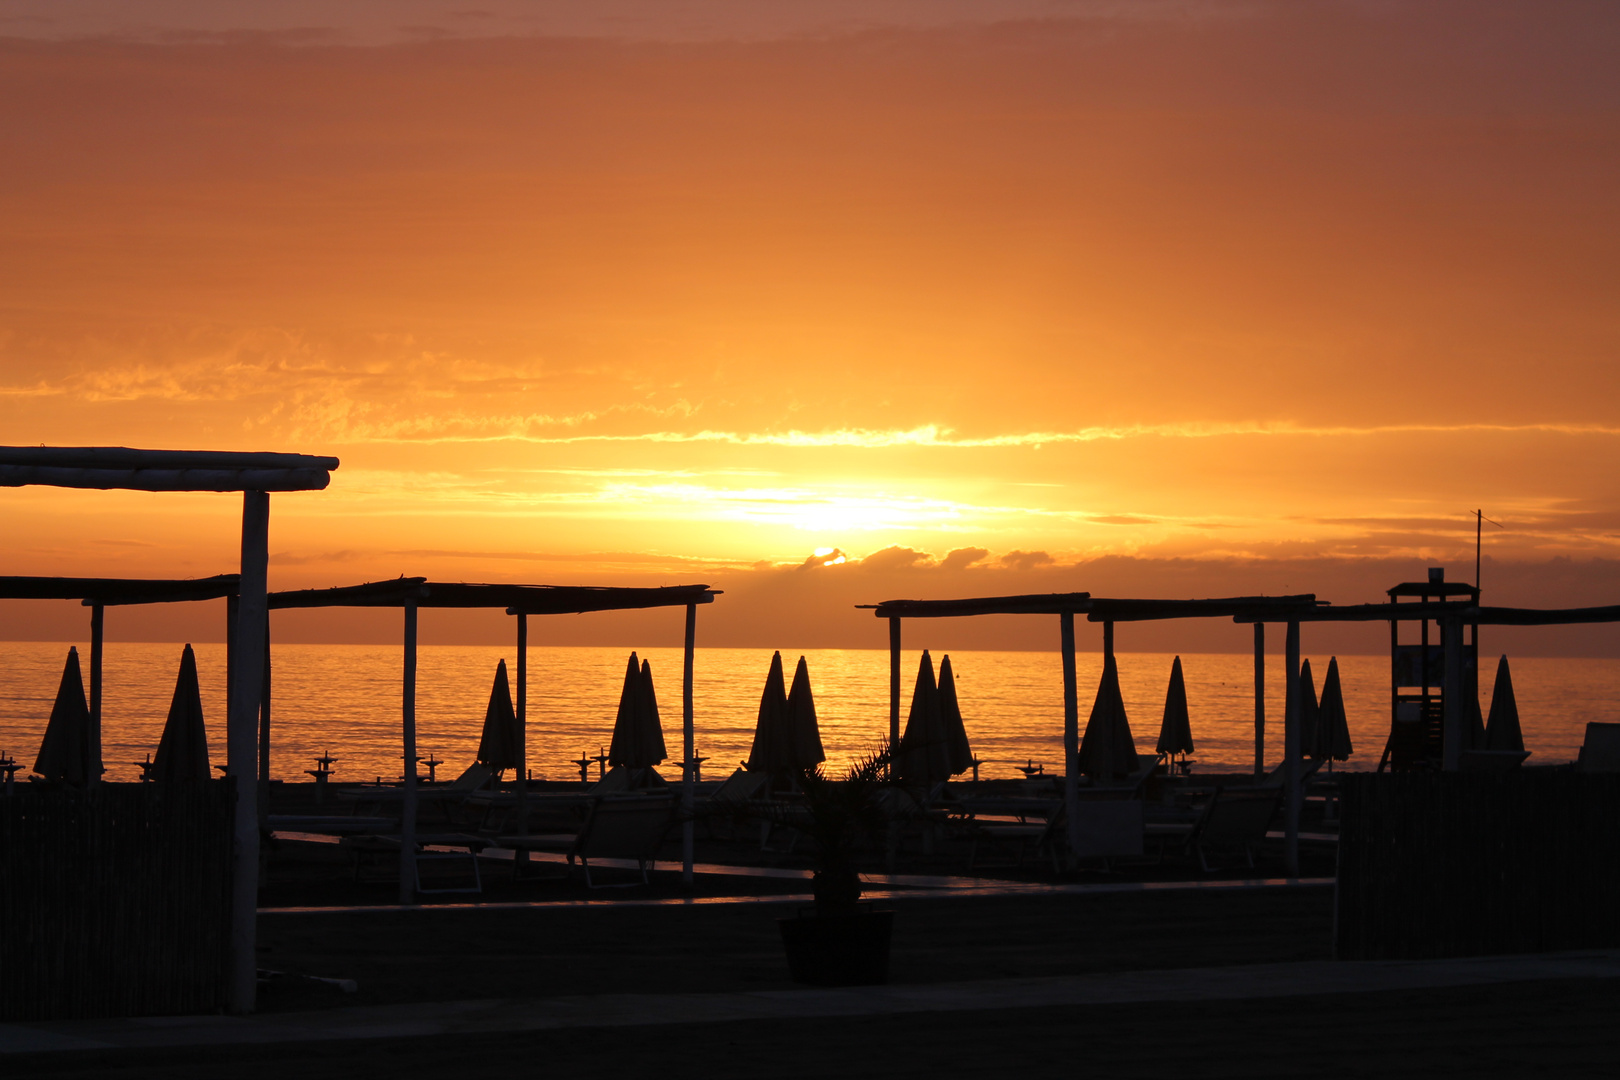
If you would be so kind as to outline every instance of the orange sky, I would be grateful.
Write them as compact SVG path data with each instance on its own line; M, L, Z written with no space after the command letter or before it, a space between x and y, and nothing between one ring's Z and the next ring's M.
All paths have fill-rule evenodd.
M1076 589L1151 596L1302 590L1350 603L1438 561L1471 578L1473 507L1509 526L1489 537L1498 602L1619 602L1616 350L1620 337L1620 12L1611 4L942 3L601 5L457 4L0 4L0 229L0 442L296 450L343 458L329 491L274 500L272 586L327 585L408 573L462 580L716 583L729 591L712 615L717 643L881 644L845 603L898 596ZM237 509L228 498L0 490L0 537L11 573L192 574L231 568ZM54 636L58 615L0 608L0 635ZM845 566L795 570L818 547L846 553ZM1542 638L1574 652L1617 643L1601 636Z

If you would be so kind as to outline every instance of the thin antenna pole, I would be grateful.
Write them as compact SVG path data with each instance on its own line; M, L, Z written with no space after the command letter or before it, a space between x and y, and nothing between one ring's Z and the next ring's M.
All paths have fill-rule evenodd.
M1476 593L1479 589L1481 577L1481 560L1483 513L1481 508L1475 511L1476 517Z

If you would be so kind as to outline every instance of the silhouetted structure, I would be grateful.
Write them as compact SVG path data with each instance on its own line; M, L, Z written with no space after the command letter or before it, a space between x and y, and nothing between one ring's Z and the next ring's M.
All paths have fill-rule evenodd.
M269 505L269 493L325 489L338 459L294 454L148 450L113 447L0 447L0 486L40 485L109 490L243 492L241 573L236 585L239 603L232 619L233 661L229 678L227 730L228 773L235 781L234 858L231 894L232 925L228 1003L235 1012L252 1011L256 990L255 920L257 899L259 831L255 744L264 678ZM98 717L99 700L91 700L92 726Z
M532 616L674 607L686 608L683 686L684 767L694 759L692 687L697 605L711 603L720 592L702 584L656 588L635 588L431 582L421 577L401 578L342 587L279 592L269 596L270 609L338 607L396 607L402 609L404 662L401 726L402 753L404 762L399 881L400 903L412 901L417 801L415 705L418 610L425 608L498 609L516 617L516 662L514 706L518 747L516 799L520 835L527 817L527 776L528 618ZM683 836L684 881L692 883L693 838L689 820ZM687 768L682 803L689 812L695 795L692 768Z

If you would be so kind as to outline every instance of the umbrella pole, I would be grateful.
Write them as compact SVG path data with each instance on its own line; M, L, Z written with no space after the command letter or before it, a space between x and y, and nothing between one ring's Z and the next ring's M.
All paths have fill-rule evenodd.
M399 901L402 906L411 903L414 897L415 850L417 797L415 769L416 765L416 734L415 701L417 657L417 607L414 599L407 598L404 603L404 636L402 690L402 727L403 759L405 768L401 815L399 878Z
M96 784L100 782L103 772L102 737L102 687L104 608L102 604L92 605L91 616L90 694L89 710L91 719L88 755L87 783Z
M1065 799L1066 824L1071 853L1077 851L1079 846L1079 759L1078 692L1076 671L1074 613L1063 611L1060 615L1060 626L1064 697Z
M1257 621L1254 625L1254 743L1255 750L1254 771L1257 776L1264 776L1265 769L1265 623Z
M895 774L895 755L898 749L900 738L901 664L901 618L891 617L889 621L890 656L890 717L888 742L889 754L889 779L893 781Z
M682 846L683 858L682 883L684 888L691 889L694 884L694 832L695 784L697 765L695 750L694 707L693 685L694 680L696 604L687 604L685 620L683 670L683 811Z
M1285 859L1288 875L1297 877L1299 872L1298 835L1301 803L1300 774L1300 625L1298 621L1288 621L1287 626L1285 652L1286 680L1284 745L1285 749Z
M262 636L266 625L269 494L262 491L245 491L241 540L241 567L234 639L237 655L231 667L231 690L227 722L227 761L235 792L234 836L235 840L231 917L231 961L228 999L230 1012L242 1014L254 1011L257 979L256 928L259 875L259 821L257 811L257 731L263 656Z
M517 680L515 710L517 722L517 776L516 803L517 811L515 829L517 835L526 835L528 818L528 798L527 731L526 724L528 667L527 663L528 629L528 614L520 612L517 616L516 675ZM514 853L514 876L519 875L528 862L528 851L520 850Z

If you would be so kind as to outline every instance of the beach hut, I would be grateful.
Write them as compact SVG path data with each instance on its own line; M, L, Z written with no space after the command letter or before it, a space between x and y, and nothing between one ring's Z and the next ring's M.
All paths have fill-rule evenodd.
M511 693L506 664L503 658L499 661L486 711L476 760L496 774L508 769L519 769L521 760L519 745L521 735Z
M1508 660L1503 654L1499 661L1485 736L1485 750L1523 752L1524 744Z
M1168 755L1173 760L1178 755L1184 758L1194 750L1182 665L1179 655L1174 658L1170 676L1161 728L1156 746L1157 753Z
M86 700L77 647L70 647L57 693L34 766L33 771L49 781L81 786L93 778L90 741L90 712Z
M184 648L174 691L165 726L149 773L153 781L163 783L207 781L211 779L209 753L201 702L197 667L192 646L188 643Z
M1120 687L1116 662L1110 654L1105 657L1103 673L1079 750L1078 771L1096 781L1112 779L1130 774L1139 766Z
M1317 751L1310 756L1324 757L1332 761L1347 761L1353 750L1343 698L1341 680L1336 657L1331 657L1320 700L1317 722L1318 740Z

